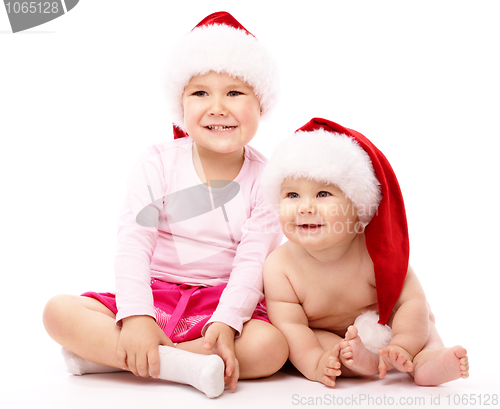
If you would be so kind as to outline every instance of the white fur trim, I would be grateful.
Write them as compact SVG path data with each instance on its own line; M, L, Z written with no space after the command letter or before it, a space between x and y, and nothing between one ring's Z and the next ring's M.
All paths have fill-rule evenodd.
M310 132L299 131L279 144L270 159L262 176L263 192L268 202L275 205L279 204L279 195L282 183L287 178L307 178L334 184L351 200L358 211L360 222L367 225L375 213L381 200L380 185L375 175L371 161L368 155L358 144L354 139L343 134L331 133L321 129Z
M183 37L171 54L167 76L167 96L169 100L174 124L185 130L183 118L182 95L185 87L193 76L206 74L211 71L220 73L224 72L245 82L251 86L260 102L263 117L267 114L277 99L277 69L270 55L261 43L254 37L241 30L225 25L211 25L196 28Z
M375 311L367 311L356 318L354 325L358 329L358 334L366 348L373 353L378 354L378 350L388 345L392 338L393 337L391 328L386 325L378 324L379 316Z

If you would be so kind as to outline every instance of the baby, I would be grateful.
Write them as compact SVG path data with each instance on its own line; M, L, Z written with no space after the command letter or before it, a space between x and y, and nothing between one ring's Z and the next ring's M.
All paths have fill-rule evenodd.
M382 379L392 367L412 375L417 385L432 386L468 376L468 359L466 350L461 345L446 349L435 327L435 322L416 274L408 263L409 255L408 233L404 205L398 182L390 165L382 153L360 133L323 119L315 118L278 146L262 177L264 193L268 200L278 206L281 227L288 240L267 257L264 267L264 283L269 319L284 335L289 345L291 362L308 379L333 387L337 376L368 376L378 374Z

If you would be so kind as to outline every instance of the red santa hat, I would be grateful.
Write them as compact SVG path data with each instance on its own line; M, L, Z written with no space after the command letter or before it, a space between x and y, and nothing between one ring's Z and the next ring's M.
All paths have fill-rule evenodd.
M265 117L277 99L277 74L275 65L270 55L263 45L230 14L226 12L216 12L206 17L179 41L176 47L171 54L167 76L167 93L173 117L175 138L186 136L183 118L182 93L192 77L206 74L211 71L228 74L245 82L251 86L260 103L262 117Z
M357 209L360 221L366 226L364 230L367 248L374 265L379 312L379 323L386 324L400 293L407 273L409 257L409 242L405 208L400 188L394 172L385 156L362 134L325 119L315 118L297 130L294 135L280 143L269 161L262 176L262 185L265 197L271 203L278 204L281 185L285 178L307 178L334 184L351 200Z

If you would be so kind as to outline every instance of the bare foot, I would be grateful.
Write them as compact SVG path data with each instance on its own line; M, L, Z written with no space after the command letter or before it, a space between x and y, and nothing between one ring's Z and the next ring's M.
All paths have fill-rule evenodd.
M414 362L415 366L414 373L414 379L416 384L420 386L435 386L447 382L461 378L465 379L469 377L469 367L467 353L466 349L460 346L435 350L424 350L416 356Z
M347 331L344 339L340 344L341 349L340 354L340 360L345 367L349 369L349 375L354 376L358 375L361 376L368 376L378 374L378 365L379 361L378 357L367 349L359 337L357 328L353 326L350 326Z
M331 350L326 352L320 362L317 372L316 376L318 381L328 386L333 387L335 383L336 378L341 375L341 370L340 372L341 365L339 357L340 351L340 342Z
M409 372L413 371L414 367L413 362L413 356L410 354L403 348L396 345L389 345L389 346L382 348L378 351L380 357L379 370L379 377L383 379L386 375L388 370L395 368L402 372Z

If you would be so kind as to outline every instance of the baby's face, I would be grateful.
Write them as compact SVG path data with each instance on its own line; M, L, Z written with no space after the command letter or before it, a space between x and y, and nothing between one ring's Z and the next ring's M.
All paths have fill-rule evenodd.
M205 148L213 152L225 154L242 151L243 147L251 141L257 132L260 116L260 104L252 89L248 84L225 73L210 72L206 75L193 77L185 88L182 98L184 113L184 125L189 135L201 149Z
M357 233L357 227L356 222L358 222L357 212L350 199L346 198L340 189L333 185L313 180L308 180L304 178L297 179L287 178L282 185L280 195L280 223L285 236L291 241L310 250L322 250L349 243Z

